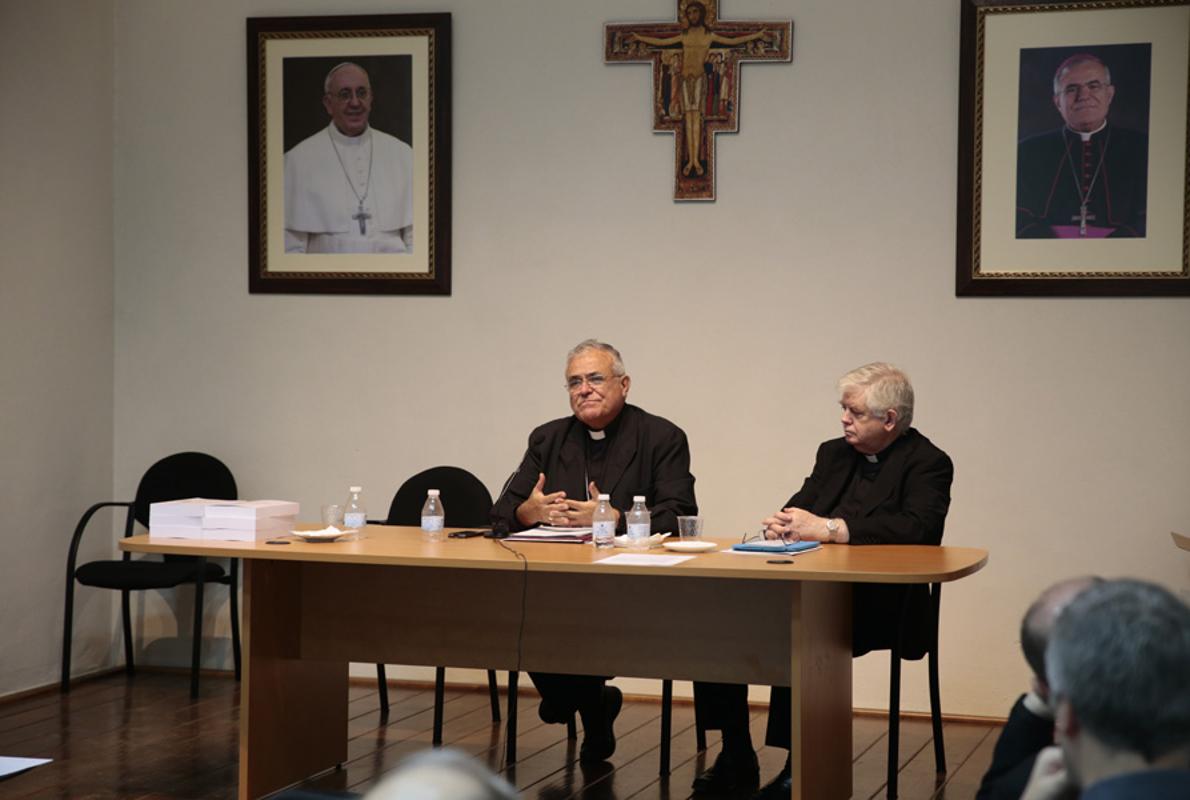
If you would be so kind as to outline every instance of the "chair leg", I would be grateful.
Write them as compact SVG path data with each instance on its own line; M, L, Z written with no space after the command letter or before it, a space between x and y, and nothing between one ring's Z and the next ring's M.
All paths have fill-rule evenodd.
M190 695L195 700L198 696L199 672L201 657L202 629L202 618L205 580L203 580L206 562L206 558L197 558L197 576L195 582L195 610L192 649L192 665Z
M517 715L517 688L519 672L510 670L508 678L508 698L506 730L506 767L516 763Z
M133 676L135 670L133 653L132 632L130 601L130 590L122 590L121 594L122 616L126 669L126 673L129 677Z
M567 724L567 735L569 740L577 740L577 732L576 715L572 715Z
M888 740L887 795L888 800L894 800L897 796L897 783L899 760L899 712L901 661L899 647L892 648L890 668L889 727Z
M387 720L389 712L389 704L388 689L385 664L376 663L377 675L377 683L380 705L380 712L382 720Z
M670 773L670 749L672 730L672 680L664 679L662 685L662 705L661 728L660 755L659 774L664 777Z
M704 712L700 701L701 695L696 694L694 704L695 722L696 748L697 752L702 752L706 750L706 726L703 720Z
M444 704L445 667L436 667L432 744L435 748L442 745L442 735Z
M945 775L947 771L940 702L940 692L938 666L938 644L937 627L941 585L935 583L931 588L931 602L933 606L935 625L934 635L928 655L928 675L936 770L938 775Z
M234 676L236 681L241 682L241 664L242 660L238 600L239 560L232 558L229 564L229 589L230 593L229 600L233 654Z
M60 692L64 694L70 692L70 679L73 605L74 575L68 570L66 586L62 657L60 687Z
M501 715L497 679L495 670L488 669L488 680L491 710L492 714L492 721L496 723L501 722Z

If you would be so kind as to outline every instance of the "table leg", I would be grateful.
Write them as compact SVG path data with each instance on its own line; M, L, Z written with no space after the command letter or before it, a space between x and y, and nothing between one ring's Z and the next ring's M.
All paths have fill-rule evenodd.
M805 582L799 585L800 601L795 597L792 624L791 703L791 739L793 798L812 798L816 800L845 800L852 795L852 737L851 714L852 692L851 617L851 588L849 584Z
M239 790L240 799L260 797L345 761L347 754L348 663L343 660L301 660L301 611L303 570L317 569L319 565L261 560L244 560L244 666L242 679Z

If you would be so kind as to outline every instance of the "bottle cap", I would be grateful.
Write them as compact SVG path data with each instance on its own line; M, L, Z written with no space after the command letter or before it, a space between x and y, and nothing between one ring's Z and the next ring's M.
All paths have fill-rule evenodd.
M441 494L439 489L429 489L426 495L433 497L437 497Z
M362 491L362 487L358 486L349 486L349 493L358 493Z
M610 495L608 494L601 493L597 496L599 501L610 501Z
M646 501L646 497L641 495L633 496L633 502L635 503L639 502L642 503Z

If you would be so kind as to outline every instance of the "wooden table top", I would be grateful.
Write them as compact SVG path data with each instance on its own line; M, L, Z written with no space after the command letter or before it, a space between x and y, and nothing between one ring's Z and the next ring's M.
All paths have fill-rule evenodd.
M1185 535L1175 532L1171 532L1171 536L1176 546L1184 550L1190 551L1190 536Z
M610 555L633 552L625 550L596 550L589 545L528 542L501 542L484 538L450 539L437 543L424 542L418 527L368 525L355 539L328 543L308 543L288 534L274 538L291 542L283 545L265 543L161 538L143 534L119 540L121 549L131 552L328 563L534 571L561 573L571 572L721 578L892 583L925 583L953 581L976 572L987 563L987 551L977 548L918 545L874 545L856 546L828 544L815 551L791 556L725 553L736 540L707 538L721 547L718 551L693 555L676 566L598 564ZM649 554L673 556L691 555L653 548ZM769 564L773 559L792 560L792 564Z

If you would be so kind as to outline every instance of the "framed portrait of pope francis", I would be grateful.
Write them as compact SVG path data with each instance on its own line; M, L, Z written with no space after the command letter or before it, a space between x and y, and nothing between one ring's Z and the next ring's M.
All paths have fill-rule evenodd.
M451 294L450 14L403 15L251 18L247 19L249 182L249 291L253 293L385 294Z
M1183 0L962 0L956 294L960 296L1129 296L1190 295L1190 2Z

